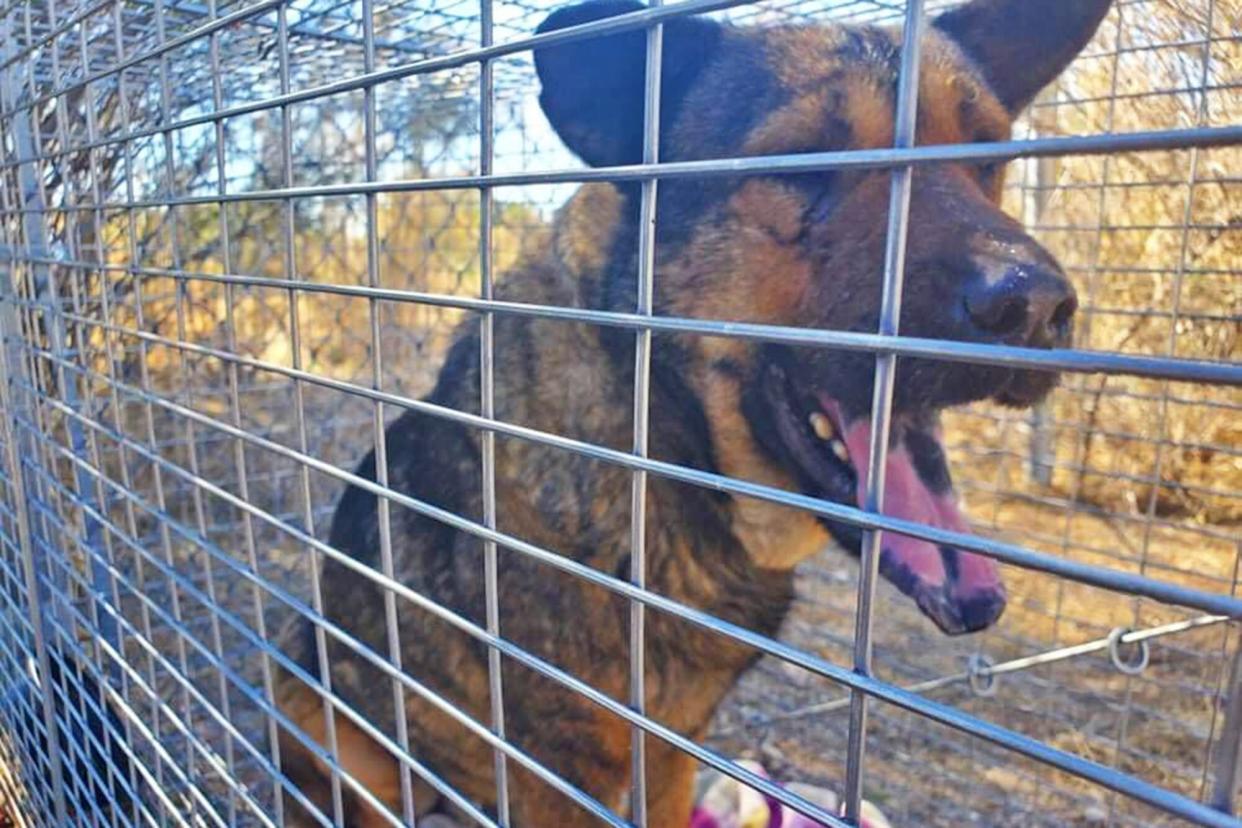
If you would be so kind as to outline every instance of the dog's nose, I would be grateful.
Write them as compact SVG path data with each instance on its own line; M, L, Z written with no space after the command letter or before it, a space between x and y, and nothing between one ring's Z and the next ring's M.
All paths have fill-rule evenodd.
M965 309L973 325L984 334L1015 344L1051 346L1067 342L1078 303L1076 292L1061 271L1054 264L1005 262L982 268L967 285L964 298Z
M1007 596L1003 589L981 592L962 601L958 609L960 619L963 632L975 632L988 628L998 620L1005 610L1007 602Z

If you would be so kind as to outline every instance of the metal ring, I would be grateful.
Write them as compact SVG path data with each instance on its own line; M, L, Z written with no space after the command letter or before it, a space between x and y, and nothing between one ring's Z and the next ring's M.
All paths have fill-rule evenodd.
M1126 627L1117 627L1108 635L1108 648L1109 658L1116 670L1124 674L1134 676L1143 673L1149 664L1150 658L1150 649L1148 641L1144 639L1135 642L1127 643L1122 640L1124 636L1132 632L1132 628ZM1122 646L1133 648L1132 657L1128 659L1122 653Z
M984 653L975 653L969 657L967 666L969 686L974 694L980 697L993 697L997 691L997 676L990 671L995 663L993 659Z

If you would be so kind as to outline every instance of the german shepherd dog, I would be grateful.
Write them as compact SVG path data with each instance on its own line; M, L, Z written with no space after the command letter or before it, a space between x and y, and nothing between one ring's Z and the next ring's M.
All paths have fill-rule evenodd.
M878 327L890 186L887 170L852 170L668 180L659 185L653 304L658 315L870 332ZM731 338L656 334L651 360L650 453L653 458L856 506L867 477L874 357L863 353L779 346ZM833 25L743 27L686 17L664 23L659 158L674 161L892 146L902 35L893 28ZM277 675L277 705L308 740L329 744L323 701L305 679L321 682L367 720L368 728L337 710L334 736L339 763L358 784L342 786L345 825L386 824L374 801L402 814L401 773L389 748L398 741L393 680L356 649L367 647L486 726L490 719L486 645L404 599L398 599L398 642L388 642L384 589L354 569L328 559L321 570L329 675L322 676L311 622L292 623L281 642L305 670ZM1077 297L1056 261L1000 209L1002 166L943 162L913 172L902 331L906 335L1046 348L1069 343ZM792 570L830 542L857 551L861 532L796 510L651 476L646 501L647 584L655 592L765 635L775 635L792 602ZM1006 141L1014 119L1090 40L1111 0L974 0L934 18L924 36L916 139L921 145ZM624 451L633 445L634 332L546 318L500 314L495 319L495 415L502 421ZM498 434L494 450L498 530L624 580L630 577L632 471L577 453ZM1042 399L1057 382L1052 373L899 359L885 494L889 514L947 529L964 529L939 436L938 411L985 398L1021 408ZM628 698L628 602L614 593L503 546L498 553L500 627L503 637L623 703ZM640 186L591 183L580 188L523 262L497 282L497 296L507 301L629 312L636 309ZM641 161L646 32L638 30L535 50L542 109L564 143L592 167ZM628 812L631 725L561 685L506 657L502 669L506 736L522 751L624 817ZM646 712L684 735L701 740L720 700L757 656L746 647L653 609L646 620ZM948 635L982 630L1002 615L1006 594L995 563L979 555L887 533L880 572ZM437 507L482 522L481 435L465 425L408 410L386 429L388 486ZM394 503L389 520L394 579L479 625L486 621L482 540ZM411 755L484 811L497 809L493 747L408 687L401 692ZM690 811L695 761L651 736L646 747L649 821L660 828L685 828ZM362 564L380 570L384 525L374 493L351 486L336 509L329 542ZM513 760L509 762L512 825L576 827L596 819ZM470 413L480 408L480 327L471 319L460 329L428 401ZM328 756L283 729L279 741L283 770L311 803L333 814ZM634 0L603 0L557 10L538 29L548 31L641 9ZM440 808L432 788L416 781L412 795L419 814ZM373 452L356 473L377 479ZM309 820L301 805L287 797L290 818Z

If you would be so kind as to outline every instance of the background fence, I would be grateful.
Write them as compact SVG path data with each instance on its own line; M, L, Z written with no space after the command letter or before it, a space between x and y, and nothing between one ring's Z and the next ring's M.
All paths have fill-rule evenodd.
M479 47L484 33L476 0L190 2L179 0L10 0L0 10L0 328L4 336L0 546L0 788L0 823L59 825L58 785L79 803L120 777L141 804L115 812L83 806L68 815L83 824L262 824L273 812L261 669L253 653L283 606L278 594L309 596L309 550L288 527L314 534L325 526L342 482L297 460L298 452L347 469L372 445L374 401L342 390L342 382L415 398L428 391L462 310L337 290L367 284L368 198L347 185L475 175L488 154L494 175L576 167L539 114L529 51L499 49L492 62L493 151L481 155L480 63L445 58ZM1152 150L1017 160L1006 188L1007 204L1066 265L1084 300L1077 347L1145 356L1237 361L1242 300L1242 34L1240 0L1120 0L1089 49L1020 124L1020 139L1180 132ZM902 597L881 589L875 674L990 722L1189 798L1233 808L1239 724L1236 633L1222 615L1154 602L1033 571L1007 571L1012 604L998 627L967 639L941 638ZM956 475L976 531L1060 557L1220 595L1235 595L1242 539L1242 377L1223 368L1214 385L1113 374L1076 373L1034 414L979 405L954 414L946 428ZM1159 825L1176 818L1067 773L890 705L872 705L866 789L897 825ZM725 755L759 758L780 778L843 785L849 718L847 689L812 672L769 657L746 676L718 717L709 745ZM378 284L385 288L472 298L481 291L479 188L408 190L377 188ZM829 550L804 567L783 641L834 664L852 662L856 564ZM535 182L492 190L494 272L513 262L574 185ZM905 5L885 0L770 0L715 12L734 21L901 20ZM527 37L551 4L491 2L495 43ZM365 88L374 89L375 157L367 157ZM115 713L102 735L82 728L104 705ZM1132 633L1110 649L1114 630Z

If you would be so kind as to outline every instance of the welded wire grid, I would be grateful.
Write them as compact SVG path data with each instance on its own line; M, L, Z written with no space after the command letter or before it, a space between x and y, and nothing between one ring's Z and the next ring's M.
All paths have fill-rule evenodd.
M454 0L380 3L13 0L0 9L0 330L3 334L0 505L0 824L280 824L282 790L297 798L273 747L272 669L292 664L268 640L290 609L322 618L317 563L337 553L319 538L353 463L369 448L384 456L383 423L410 407L483 429L483 522L445 514L389 490L380 471L380 571L389 631L386 668L396 699L415 688L400 666L395 615L427 600L392 583L391 509L420 509L484 540L485 626L443 615L490 646L491 719L468 724L495 747L498 814L462 807L480 823L507 822L507 769L531 761L506 743L499 664L511 658L579 691L633 724L833 825L841 822L730 762L757 757L781 780L820 782L843 792L850 819L865 793L898 825L1233 824L1242 700L1235 634L1242 490L1237 351L1242 292L1239 167L1242 6L1235 0L1119 0L1093 45L1022 121L1016 143L911 149L915 53L907 47L894 149L659 165L659 60L648 61L644 164L622 170L581 170L537 113L529 35L553 4ZM830 550L800 572L798 603L778 642L728 625L646 591L642 544L646 478L651 474L802 507L871 530L902 530L943 541L943 532L646 458L650 337L663 330L857 349L877 355L875 435L885 433L895 362L903 355L1060 367L1072 373L1052 400L1031 414L974 406L946 424L953 466L979 536L955 541L1006 562L1012 605L997 628L965 641L943 639L875 578L873 553L858 568ZM659 178L847 166L891 168L894 188L881 329L871 336L651 316ZM1006 204L1062 259L1084 298L1077 351L1052 354L897 338L910 166L940 158L1014 158ZM625 453L493 421L492 320L510 312L626 328L637 338L634 451ZM634 471L631 572L619 580L505 535L495 517L494 432L617 463ZM579 180L640 179L643 211L638 306L629 315L493 301L492 288ZM631 697L616 701L504 641L495 593L498 544L631 597ZM706 745L696 745L643 714L643 623L646 612L670 612L767 653L725 705ZM741 22L925 19L948 2L682 0L552 37L643 27L656 55L662 19L709 12ZM459 413L416 402L433 381L454 324L468 317L482 325L481 411ZM382 741L402 762L400 821L412 818L411 782L426 772L408 753L406 721ZM333 726L327 732L334 823L357 781L335 763ZM644 740L635 738L629 821L644 823ZM608 823L626 821L546 769L541 776ZM362 721L322 684L327 721ZM871 468L882 469L886 442L877 438ZM333 630L315 625L320 657Z

